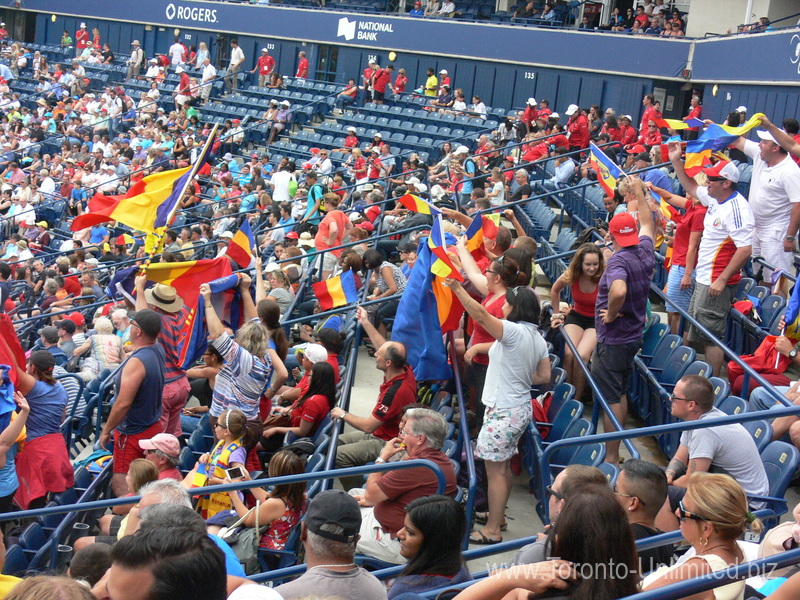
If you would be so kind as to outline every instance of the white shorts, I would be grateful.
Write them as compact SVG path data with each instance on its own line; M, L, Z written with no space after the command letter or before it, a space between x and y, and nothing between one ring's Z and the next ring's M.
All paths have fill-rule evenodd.
M776 226L770 227L758 227L754 229L752 239L752 255L754 258L759 256L763 258L767 263L788 273L792 272L793 253L784 251L783 246L784 238L786 234L786 225L782 227L776 224ZM768 282L773 270L765 268L763 274L763 280Z
M384 531L380 523L374 514L374 507L361 507L362 522L360 530L360 537L357 544L357 552L394 564L403 564L407 561L400 553L400 544L397 538Z

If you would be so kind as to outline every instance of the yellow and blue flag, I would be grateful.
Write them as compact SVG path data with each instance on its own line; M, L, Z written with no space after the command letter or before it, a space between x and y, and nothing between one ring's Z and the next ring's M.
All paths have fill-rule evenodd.
M624 171L616 164L599 148L594 143L590 143L590 163L597 175L598 181L605 191L607 195L612 196L621 178L625 176Z

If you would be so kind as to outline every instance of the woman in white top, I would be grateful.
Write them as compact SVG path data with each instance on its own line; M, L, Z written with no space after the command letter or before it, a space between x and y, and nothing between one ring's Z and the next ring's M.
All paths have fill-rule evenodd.
M762 524L749 510L747 498L741 485L728 475L697 472L690 477L687 489L676 513L680 519L680 530L684 538L693 547L671 567L663 567L648 575L642 583L642 590L654 589L721 570L746 561L737 541L748 527L755 533L761 532ZM744 597L745 581L741 580L688 597L692 600L740 600ZM677 397L674 401L685 401Z
M510 462L519 440L532 418L530 386L549 382L551 375L550 363L546 343L536 327L540 314L540 305L535 293L529 287L519 286L506 291L503 309L504 320L494 317L462 287L457 280L449 278L444 281L461 302L468 314L496 340L489 350L489 363L481 401L486 407L484 422L479 435L475 454L486 462L489 510L486 525L470 537L471 543L490 544L502 542L501 530L507 502L511 492L512 478Z

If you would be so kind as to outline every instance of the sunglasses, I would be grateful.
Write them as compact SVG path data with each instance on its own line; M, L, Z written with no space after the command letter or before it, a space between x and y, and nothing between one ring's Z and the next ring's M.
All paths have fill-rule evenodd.
M680 521L682 522L688 519L699 521L705 521L706 519L698 514L686 511L681 500L679 503L679 507L678 512Z
M673 402L679 400L688 402L693 400L690 399L681 397L677 397L674 393L670 395L670 400Z
M628 498L635 498L639 499L640 504L645 505L647 504L639 497L634 495L623 493L618 491L617 487L615 486L613 490L613 493L618 496Z
M711 182L712 181L717 182L721 182L727 180L723 177L709 176L707 177L707 181Z
M554 490L553 490L552 486L547 486L546 489L546 493L548 497L554 497L558 500L564 500L565 498L562 494Z

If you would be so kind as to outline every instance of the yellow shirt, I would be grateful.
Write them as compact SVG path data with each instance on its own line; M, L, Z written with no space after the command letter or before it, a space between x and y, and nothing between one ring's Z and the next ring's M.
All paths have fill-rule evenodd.
M433 76L428 77L426 81L424 93L425 96L434 97L437 95L438 79L435 75L431 75Z
M0 598L5 598L6 596L22 579L16 577L5 575L0 575Z

